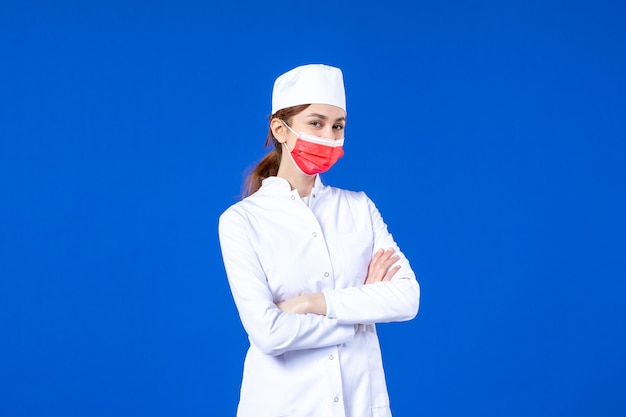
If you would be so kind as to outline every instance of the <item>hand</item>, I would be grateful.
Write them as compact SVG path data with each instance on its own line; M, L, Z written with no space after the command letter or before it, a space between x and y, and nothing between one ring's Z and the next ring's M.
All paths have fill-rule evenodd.
M398 261L399 257L398 255L394 255L394 249L389 249L385 251L381 248L374 255L368 267L368 271L365 284L370 284L378 282L391 280L392 278L400 268L400 265L392 267L393 264Z
M279 303L276 305L280 310L284 312L296 314L302 314L311 313L321 315L326 315L327 309L325 297L323 293L314 293L310 294L304 294Z

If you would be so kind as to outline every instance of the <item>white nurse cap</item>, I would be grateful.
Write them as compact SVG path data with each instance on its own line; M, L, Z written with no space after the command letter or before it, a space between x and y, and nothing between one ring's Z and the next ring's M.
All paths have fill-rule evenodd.
M278 111L285 108L303 104L327 104L336 106L346 110L346 103L344 86L342 73L340 69L331 66L320 64L310 64L297 67L285 73L277 78L274 84L272 96L272 115Z

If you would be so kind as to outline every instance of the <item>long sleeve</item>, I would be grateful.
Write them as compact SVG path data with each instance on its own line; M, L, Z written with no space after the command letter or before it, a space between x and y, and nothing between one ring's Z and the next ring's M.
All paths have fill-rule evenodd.
M401 254L376 209L364 193L324 186L318 176L307 205L284 178L267 177L258 191L228 208L219 219L219 237L228 280L242 322L251 343L245 358L238 415L244 417L263 415L342 416L346 417L391 415L381 354L375 323L408 319L415 315L419 304L419 286L406 258ZM390 282L363 285L375 249L395 247L402 267ZM282 313L276 306L300 294L324 293L328 302L327 315Z
M291 314L280 311L274 301L261 260L254 246L252 237L257 233L251 227L245 215L231 208L219 218L219 236L223 259L231 291L243 325L252 343L264 353L270 355L278 355L288 351L330 346L348 342L354 338L354 329L352 325L342 324L336 320L313 314Z
M332 317L336 318L339 323L348 324L368 324L409 320L415 317L418 311L420 299L420 288L409 262L394 240L374 203L367 197L368 211L374 238L373 249L370 258L376 250L393 248L400 257L397 262L401 267L394 277L389 281L338 289L328 289L324 292Z

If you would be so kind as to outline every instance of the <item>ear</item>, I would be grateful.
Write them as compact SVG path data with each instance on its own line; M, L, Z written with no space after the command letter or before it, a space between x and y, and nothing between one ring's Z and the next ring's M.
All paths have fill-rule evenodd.
M273 118L270 122L270 128L274 137L280 143L285 143L287 139L288 133L287 129L281 120L277 118Z

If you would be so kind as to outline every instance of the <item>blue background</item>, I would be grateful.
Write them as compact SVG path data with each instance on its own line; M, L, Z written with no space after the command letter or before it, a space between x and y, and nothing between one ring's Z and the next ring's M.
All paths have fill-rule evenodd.
M228 289L217 238L217 217L239 197L244 171L263 156L273 79L299 64L326 63L343 68L348 98L345 156L324 178L327 184L368 192L417 273L422 287L422 307L415 321L378 326L394 416L626 416L626 240L625 236L626 4L622 1L455 1L321 2L77 1L0 0L0 416L234 416L247 341Z

